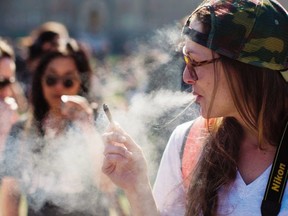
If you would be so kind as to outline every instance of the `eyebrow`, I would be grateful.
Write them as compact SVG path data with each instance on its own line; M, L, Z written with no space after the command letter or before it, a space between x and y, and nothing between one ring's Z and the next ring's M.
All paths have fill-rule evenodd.
M66 76L67 75L74 75L75 72L78 77L79 73L77 70L69 70L67 71L66 71L64 75ZM47 75L48 73L51 74L57 74L57 70L56 70L53 68L47 68Z
M189 55L192 54L196 54L198 53L192 50L189 51L189 49L187 52L186 47L187 46L183 46L182 50L183 54Z
M197 62L191 54L196 54L196 53L192 51L188 51L187 53L186 46L184 46L182 50L182 53L185 55L189 56L192 60Z

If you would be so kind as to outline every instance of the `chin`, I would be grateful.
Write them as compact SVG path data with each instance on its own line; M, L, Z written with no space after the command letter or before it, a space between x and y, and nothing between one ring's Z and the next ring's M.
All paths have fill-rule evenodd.
M208 114L206 110L203 110L201 107L200 110L200 114L203 118L207 119L208 118Z
M58 101L54 101L49 103L49 106L53 109L57 109L61 108L61 101L60 100Z
M213 111L209 113L209 114L208 116L208 111L207 110L203 110L201 107L200 111L200 115L204 118L206 119L211 118L216 118L223 117L223 115L219 115L219 112L218 114L214 112Z

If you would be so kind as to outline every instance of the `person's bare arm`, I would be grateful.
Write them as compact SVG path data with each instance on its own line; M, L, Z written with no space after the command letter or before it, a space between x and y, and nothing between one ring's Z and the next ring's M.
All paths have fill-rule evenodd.
M2 181L1 192L1 204L2 210L1 215L6 216L18 216L19 214L19 210L20 198L21 196L19 190L17 181L14 178L10 177L4 177Z

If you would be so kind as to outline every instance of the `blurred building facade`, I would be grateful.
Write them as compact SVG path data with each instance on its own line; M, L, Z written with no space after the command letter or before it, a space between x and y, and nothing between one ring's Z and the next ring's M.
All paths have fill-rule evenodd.
M21 37L28 35L30 31L42 23L48 21L59 21L66 25L72 36L86 38L88 41L93 39L96 47L98 42L100 43L103 38L108 38L119 43L127 38L142 35L152 30L181 19L184 15L188 15L201 0L183 0L180 2L177 0L48 0L12 0L6 1L2 0L0 3L0 35L13 38ZM284 7L288 8L288 0L280 0Z
M153 29L158 28L164 25L180 19L186 14L188 14L200 0L183 0L180 5L178 0L48 0L15 0L3 1L0 1L0 35L13 38L22 37L28 35L30 31L42 23L48 21L59 21L66 25L72 35L77 37L96 38L100 39L108 35L111 40L123 40L128 37L132 37L147 33Z

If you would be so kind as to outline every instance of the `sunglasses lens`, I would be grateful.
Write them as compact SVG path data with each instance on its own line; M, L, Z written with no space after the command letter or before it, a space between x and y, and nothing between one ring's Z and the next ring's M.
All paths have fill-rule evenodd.
M57 82L57 78L52 76L47 76L45 80L47 86L54 86Z
M50 87L54 86L60 81L63 87L64 86L66 88L70 88L74 85L74 81L73 79L68 77L64 78L53 76L48 75L47 77L46 75L45 81L46 85Z
M190 59L188 57L184 55L184 60L186 64L186 65L190 64Z
M194 68L194 66L193 66L191 61L189 57L184 55L184 60L186 64L188 70L191 77L194 81L198 80L198 77Z
M63 83L64 87L69 88L71 88L74 84L73 80L71 79L66 79L62 81L64 82Z

